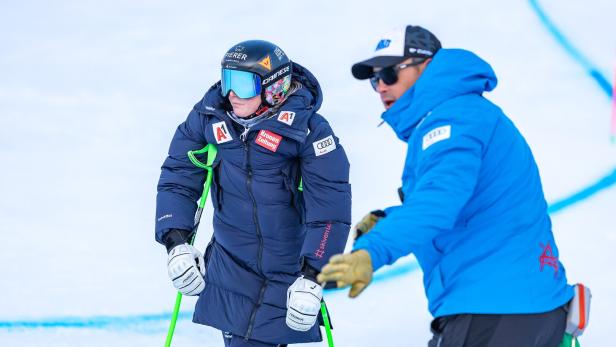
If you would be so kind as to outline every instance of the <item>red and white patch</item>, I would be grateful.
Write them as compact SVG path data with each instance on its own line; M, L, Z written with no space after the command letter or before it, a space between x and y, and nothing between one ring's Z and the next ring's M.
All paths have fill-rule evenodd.
M224 121L223 121L212 124L213 133L216 141L219 144L228 142L232 140L234 140L233 139Z
M282 136L267 130L260 130L258 135L255 141L255 143L273 152L276 152L282 140Z
M290 126L293 123L295 115L295 112L287 111L281 111L277 119L277 120Z

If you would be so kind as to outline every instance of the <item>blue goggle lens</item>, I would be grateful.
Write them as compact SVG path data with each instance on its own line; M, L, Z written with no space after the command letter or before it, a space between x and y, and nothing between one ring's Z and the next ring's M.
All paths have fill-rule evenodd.
M261 79L259 75L250 72L237 70L222 69L221 84L222 97L227 97L230 91L232 91L240 98L246 99L247 98L251 98L261 94Z

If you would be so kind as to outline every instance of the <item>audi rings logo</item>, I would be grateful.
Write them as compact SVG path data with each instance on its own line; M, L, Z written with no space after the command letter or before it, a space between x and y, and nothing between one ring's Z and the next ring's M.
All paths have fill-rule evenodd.
M333 139L329 138L326 138L325 140L318 142L317 147L317 149L322 150L329 146L333 144Z
M332 151L336 149L336 145L334 139L332 135L331 135L324 138L313 142L313 146L315 153L316 157L317 156L323 155Z

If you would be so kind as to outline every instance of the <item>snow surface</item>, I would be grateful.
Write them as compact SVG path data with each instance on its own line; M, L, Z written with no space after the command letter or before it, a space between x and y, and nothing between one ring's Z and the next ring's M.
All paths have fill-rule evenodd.
M381 33L397 25L418 24L431 29L446 46L471 49L492 64L499 77L499 87L487 96L505 110L529 141L540 167L546 195L551 203L572 194L616 169L616 148L608 142L610 101L580 65L567 55L540 22L527 1L451 1L384 0L374 3L351 1L256 2L166 1L4 1L0 5L0 231L4 241L0 243L0 324L0 346L155 346L164 344L168 319L154 316L170 312L176 295L166 275L164 249L154 242L153 233L156 182L172 133L217 77L220 58L233 43L258 37L278 43L292 58L310 69L319 78L326 97L321 112L327 117L343 143L351 161L355 222L368 210L396 203L405 149L387 126L377 128L382 107L368 83L352 79L350 65L369 55ZM570 281L590 285L594 295L589 331L582 339L583 346L608 346L612 340L611 321L616 311L616 279L612 257L616 244L616 187L609 188L553 216L554 231ZM430 318L418 270L377 282L356 300L350 300L342 290L326 294L335 327L334 338L337 346L426 346ZM616 6L612 0L544 0L539 2L567 37L610 79L614 74L616 43L613 16ZM220 332L182 318L176 330L173 346L222 346ZM203 222L196 244L203 248L211 233ZM20 320L52 327L11 328ZM185 298L182 317L188 317L195 299ZM53 327L78 322L82 327ZM412 264L412 256L400 262Z

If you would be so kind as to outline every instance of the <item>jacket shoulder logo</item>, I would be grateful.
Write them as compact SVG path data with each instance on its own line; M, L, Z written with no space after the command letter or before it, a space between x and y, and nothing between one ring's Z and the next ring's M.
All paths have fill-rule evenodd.
M313 142L313 146L315 153L316 157L317 156L323 155L332 151L336 149L336 145L334 139L332 135L330 135L326 137L317 141Z
M434 129L428 132L423 138L422 146L422 150L426 150L427 148L436 143L451 138L451 125L445 125L447 126L442 126Z
M233 139L224 121L221 121L216 123L212 124L213 133L217 144L225 143L230 141L233 140Z
M281 111L277 119L277 120L290 126L293 123L295 115L295 112L287 111Z
M269 150L273 152L276 152L282 140L282 136L267 130L260 130L258 135L255 141L256 144Z

